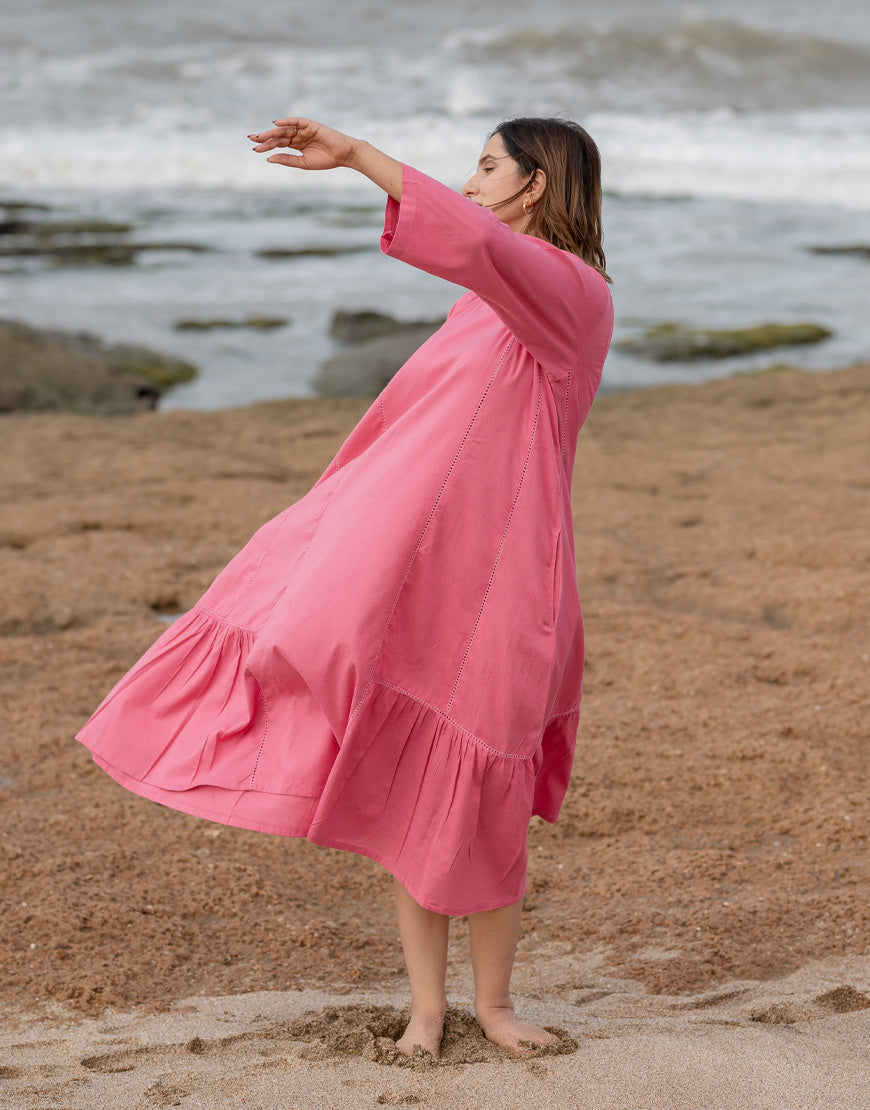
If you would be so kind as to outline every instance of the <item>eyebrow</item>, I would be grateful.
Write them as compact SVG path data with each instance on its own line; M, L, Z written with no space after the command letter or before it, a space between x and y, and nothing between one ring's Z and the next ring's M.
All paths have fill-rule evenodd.
M509 155L499 156L495 156L491 154L482 154L478 161L478 167L482 166L484 162L489 161L496 161L501 160L504 158L509 157Z

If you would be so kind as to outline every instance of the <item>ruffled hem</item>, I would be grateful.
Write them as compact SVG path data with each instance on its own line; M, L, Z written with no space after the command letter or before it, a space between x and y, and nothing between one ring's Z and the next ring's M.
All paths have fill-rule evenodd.
M564 743L552 743L531 757L497 751L410 692L376 680L348 731L339 741L332 734L311 696L289 699L262 689L246 665L257 635L196 608L170 628L111 693L77 737L92 751L95 761L125 788L169 807L221 823L278 835L305 837L317 844L354 852L380 862L427 909L460 916L520 901L525 889L528 821L534 811L559 809L561 786L541 792L540 770L557 771L546 753L562 751L560 771L565 772ZM550 724L571 731L570 714ZM310 749L313 742L319 772L313 778ZM322 744L328 734L329 760ZM262 766L278 769L264 776ZM324 735L311 736L313 725Z

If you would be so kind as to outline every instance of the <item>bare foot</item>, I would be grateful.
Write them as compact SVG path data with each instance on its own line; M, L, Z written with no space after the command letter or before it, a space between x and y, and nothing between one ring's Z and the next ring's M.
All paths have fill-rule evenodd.
M519 1019L511 1006L496 1006L492 1007L475 1007L477 1021L487 1039L520 1055L530 1045L541 1046L558 1042L558 1038L541 1027L527 1023Z
M396 1041L397 1048L404 1054L409 1056L413 1055L415 1047L419 1045L423 1050L430 1053L437 1060L440 1055L440 1046L444 1029L444 1011L432 1014L415 1013L412 1009L411 1018L407 1027L401 1038Z

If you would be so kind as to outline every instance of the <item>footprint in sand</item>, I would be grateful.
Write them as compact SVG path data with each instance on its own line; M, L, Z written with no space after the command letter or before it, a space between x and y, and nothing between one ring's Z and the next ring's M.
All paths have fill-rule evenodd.
M185 1098L193 1092L195 1085L191 1082L179 1082L175 1077L162 1077L145 1089L145 1096L158 1106L180 1106Z
M289 1036L309 1042L310 1046L303 1051L303 1057L310 1060L323 1060L338 1057L357 1057L395 1066L417 1070L473 1063L503 1062L507 1059L527 1061L540 1056L573 1053L578 1044L562 1029L546 1027L560 1039L556 1044L543 1046L518 1056L487 1041L471 1013L451 1008L447 1009L440 1059L436 1061L431 1055L421 1050L410 1057L401 1053L395 1044L408 1022L408 1012L389 1006L354 1004L343 1007L328 1007L321 1011L306 1013L289 1025Z
M750 1020L770 1025L788 1025L803 1021L818 1020L832 1015L859 1011L870 1008L870 997L848 984L817 995L809 1002L790 1002L774 1003L766 1007L753 1009L750 1014Z
M120 1073L134 1070L140 1057L149 1055L149 1049L134 1049L123 1051L85 1057L80 1060L81 1065L91 1071L107 1074Z

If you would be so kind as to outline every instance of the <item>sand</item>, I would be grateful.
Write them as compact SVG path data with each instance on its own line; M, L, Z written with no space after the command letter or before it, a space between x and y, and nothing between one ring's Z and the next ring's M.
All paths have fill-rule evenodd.
M579 1047L567 1055L517 1061L479 1040L466 1018L470 989L463 922L452 923L451 991L457 1034L438 1068L407 1069L377 1061L407 999L387 876L371 862L311 845L212 825L126 794L70 738L109 687L159 633L166 618L187 608L258 525L307 490L364 408L360 402L296 401L218 413L151 413L121 418L25 414L0 418L0 713L0 852L3 913L0 917L0 1107L316 1107L426 1104L439 1107L862 1107L869 1106L870 874L868 851L867 665L870 657L867 521L870 367L822 374L787 372L602 397L581 436L574 500L579 578L587 625L588 669L574 782L558 825L532 824L529 892L516 977L517 1006L528 1016L565 1029Z

